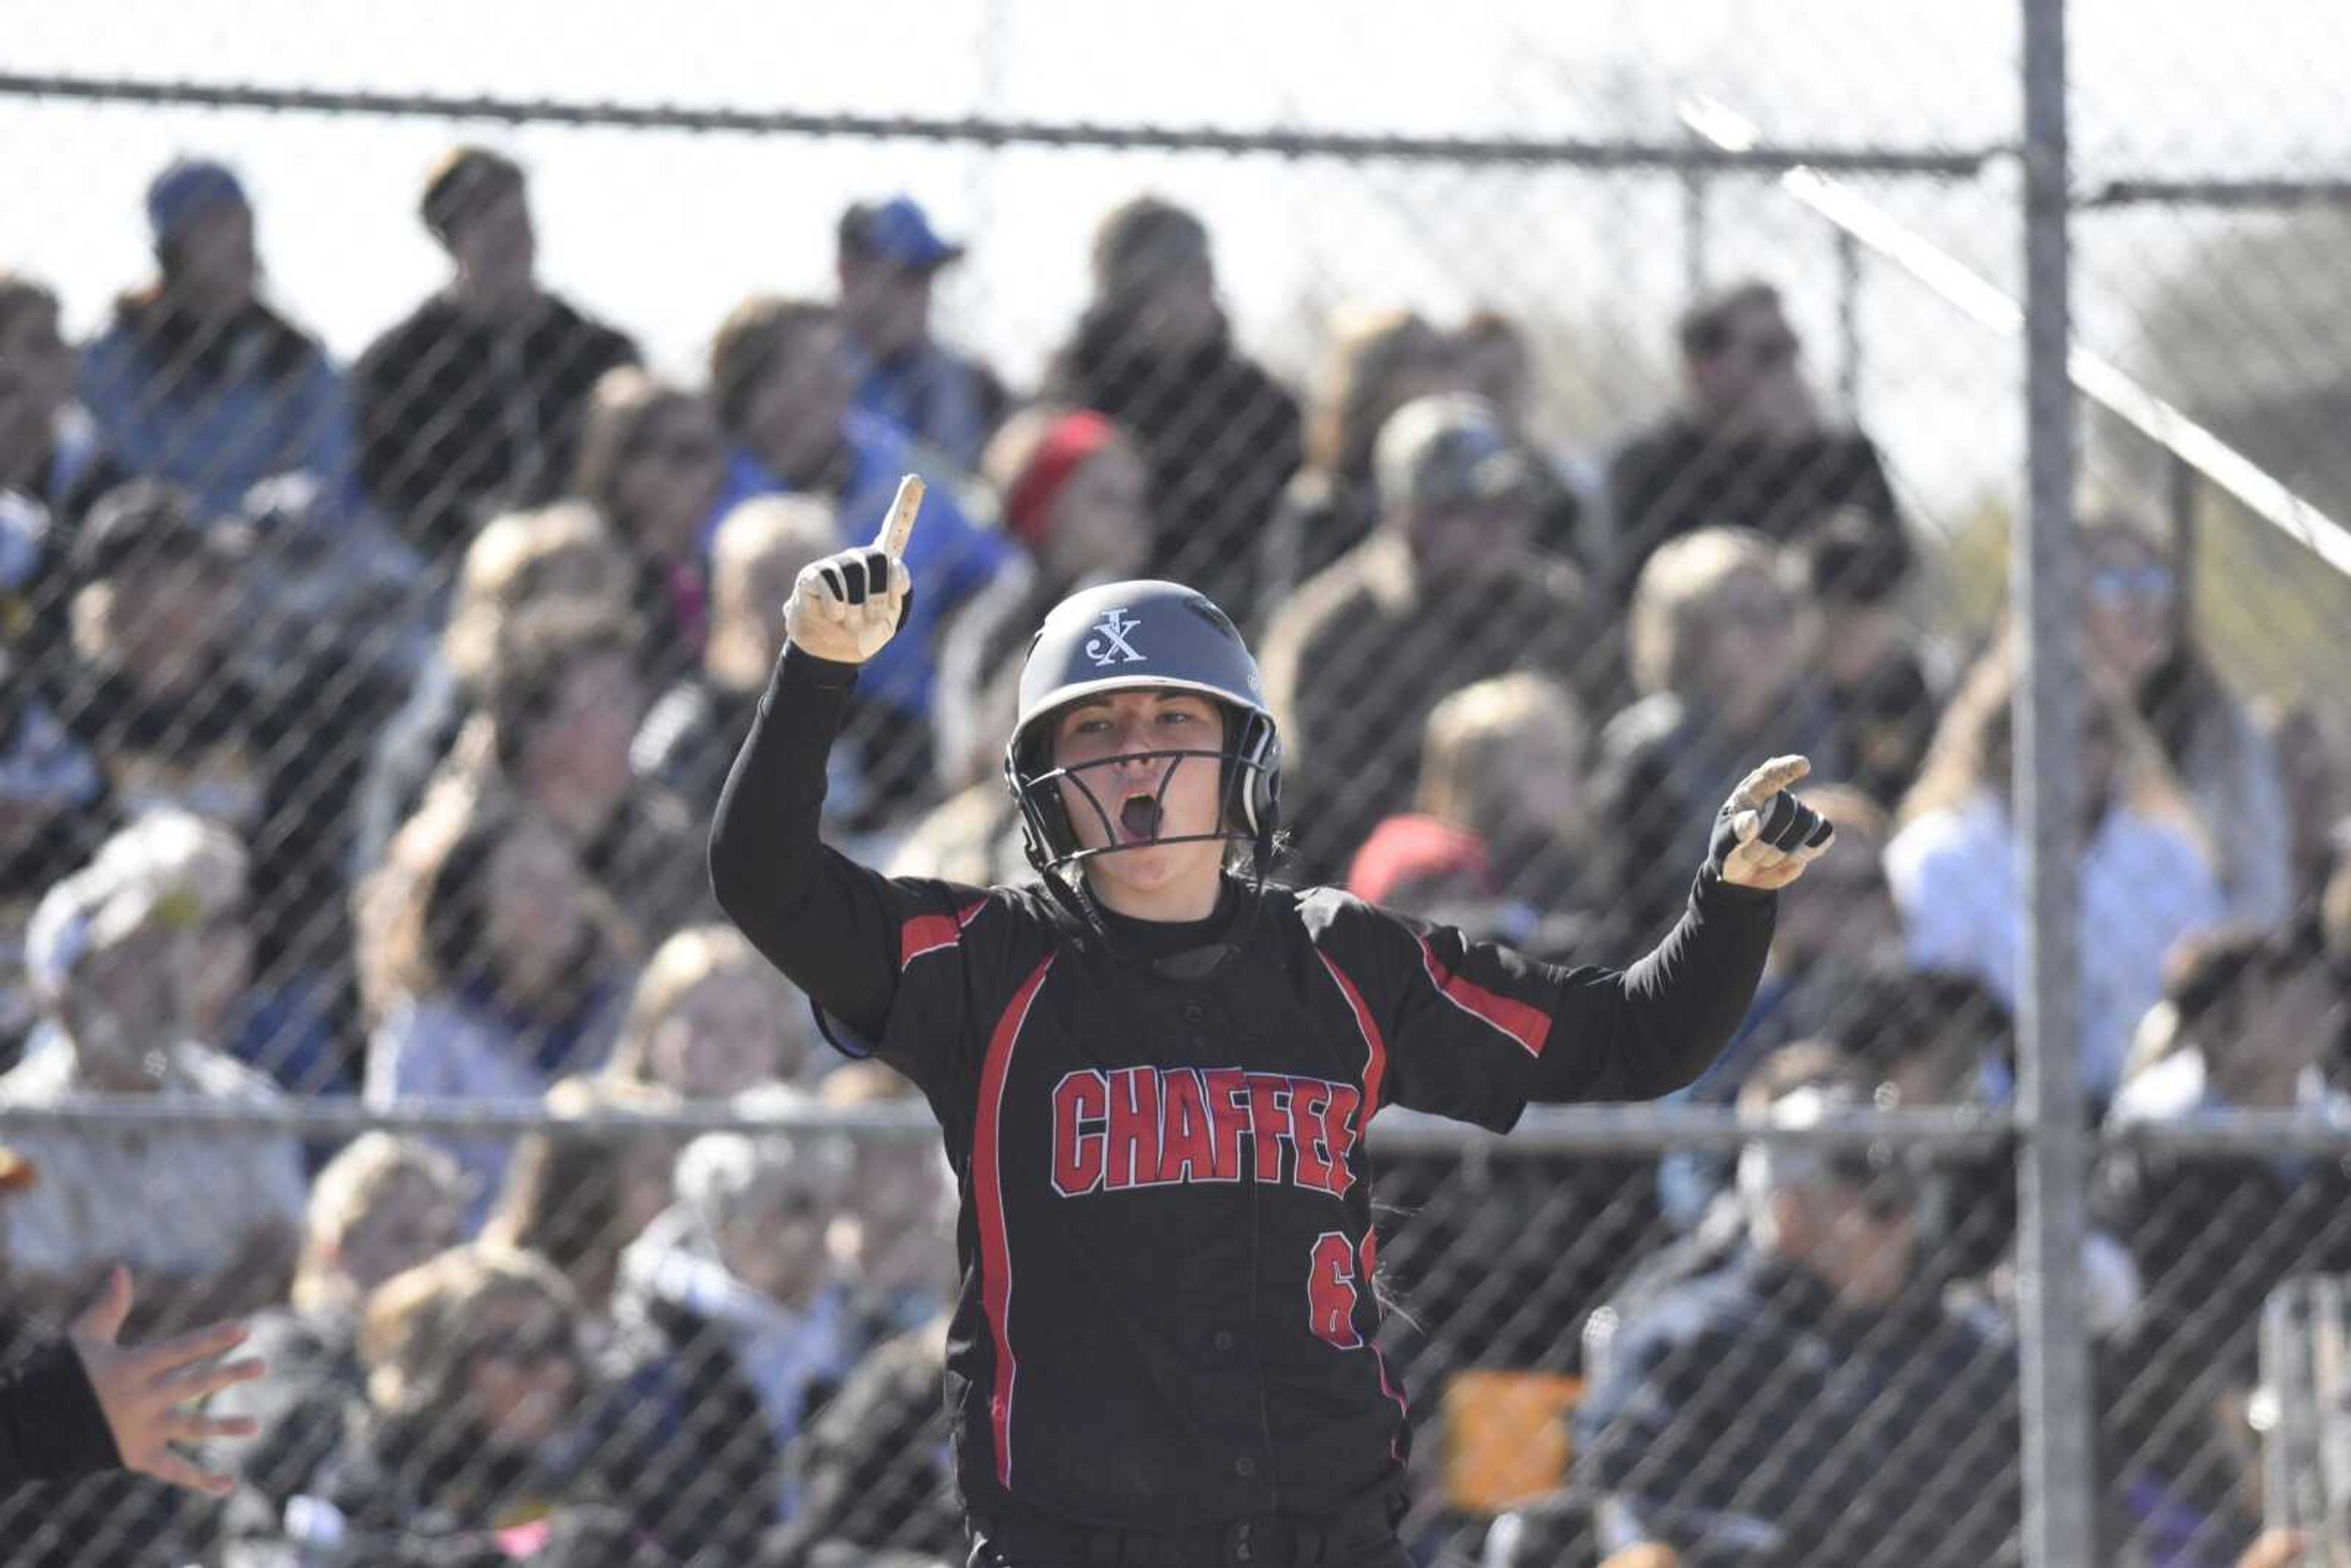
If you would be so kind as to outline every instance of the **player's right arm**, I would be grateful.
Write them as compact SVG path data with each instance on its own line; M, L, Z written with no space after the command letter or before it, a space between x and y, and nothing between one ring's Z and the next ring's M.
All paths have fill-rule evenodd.
M903 561L876 546L837 553L812 563L800 573L786 612L787 645L720 796L708 848L713 890L721 907L754 945L826 1012L868 1040L882 1040L896 989L904 892L888 880L823 845L819 832L828 752L844 720L859 666L886 644L902 618L911 586Z

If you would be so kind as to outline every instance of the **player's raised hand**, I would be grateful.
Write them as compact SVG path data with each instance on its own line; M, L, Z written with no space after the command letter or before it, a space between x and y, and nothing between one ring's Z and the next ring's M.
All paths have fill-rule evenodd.
M923 481L910 474L902 480L889 513L872 544L823 557L800 570L786 612L786 632L791 643L811 655L840 663L862 664L886 645L903 621L914 593L903 556L924 491Z
M1710 862L1726 883L1772 891L1788 885L1834 842L1834 828L1787 791L1810 772L1808 759L1789 755L1766 761L1743 780L1719 814L1710 846Z

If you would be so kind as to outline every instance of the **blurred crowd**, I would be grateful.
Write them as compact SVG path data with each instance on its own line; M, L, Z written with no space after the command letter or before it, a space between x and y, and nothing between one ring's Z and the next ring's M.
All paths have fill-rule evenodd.
M0 1500L0 1555L14 1564L956 1561L938 1389L956 1273L954 1177L931 1145L819 1130L680 1134L628 1125L691 1103L774 1113L903 1102L909 1085L821 1045L804 1003L717 917L704 866L708 817L781 647L783 602L804 563L870 536L903 472L927 477L908 625L862 675L825 802L834 844L893 873L986 883L1030 875L1001 773L1019 661L1045 607L1093 581L1171 576L1208 591L1259 649L1287 753L1280 871L1564 962L1629 963L1677 915L1716 805L1762 756L1802 751L1839 848L1784 899L1769 973L1739 1042L1687 1096L1798 1126L1849 1105L1996 1107L2011 1098L2023 908L2011 790L2015 649L2005 623L1963 640L1922 596L1918 538L1876 444L1817 405L1780 294L1753 281L1693 301L1672 329L1679 401L1572 452L1534 434L1543 364L1518 322L1361 305L1332 317L1311 385L1285 386L1229 329L1203 222L1148 194L1103 215L1067 336L1029 389L935 333L933 286L965 253L904 195L841 214L832 297L715 302L706 367L689 385L650 373L630 334L542 286L525 169L471 146L434 165L416 210L450 262L446 284L340 366L267 289L252 193L219 162L177 161L147 191L154 267L76 345L44 280L0 274L0 1104L40 1107L91 1094L270 1107L296 1095L543 1104L577 1132L308 1141L266 1125L13 1134L38 1181L0 1201L7 1304L61 1317L127 1261L157 1323L255 1313L274 1366L225 1505L121 1478ZM2017 1513L2009 1155L1940 1161L1771 1143L1733 1156L1394 1160L1398 1354L1432 1395L1451 1367L1524 1367L1583 1379L1558 1493L1489 1533L1489 1561L1562 1563L1646 1542L1656 1562L1989 1563L2013 1548ZM2079 1063L2093 1114L2118 1125L2240 1108L2351 1113L2351 773L2339 713L2275 708L2232 689L2199 638L2177 561L2147 516L2101 504L2085 520ZM2227 1568L2260 1534L2257 1331L2265 1298L2293 1276L2351 1270L2351 1161L2109 1155L2094 1176L2100 1452L2114 1563Z

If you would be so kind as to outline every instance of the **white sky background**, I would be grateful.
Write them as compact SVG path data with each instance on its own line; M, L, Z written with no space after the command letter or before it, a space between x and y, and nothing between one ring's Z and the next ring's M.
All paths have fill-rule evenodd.
M1343 297L1409 303L1447 316L1478 302L1603 330L1546 336L1558 378L1622 387L1616 359L1654 375L1684 272L1680 195L1671 179L1216 157L1019 151L166 110L0 99L0 260L54 282L80 331L147 266L140 198L149 174L176 152L204 151L235 162L255 191L276 298L346 359L440 279L441 259L413 217L421 172L458 136L507 147L532 167L545 271L554 285L638 334L662 368L690 375L718 318L748 291L828 289L832 219L851 198L910 191L974 251L943 296L945 327L1025 378L1062 334L1082 298L1086 236L1103 208L1146 186L1198 205L1215 230L1224 285L1246 342L1293 374L1311 362L1320 310ZM859 0L839 5L723 0L417 0L368 8L311 0L0 0L0 61L23 71L822 110L1533 137L1671 136L1677 97L1712 94L1782 141L1966 146L2012 137L2019 106L2012 0ZM2085 180L2117 173L2339 173L2351 166L2351 5L2324 0L2079 0L2074 8L2075 141ZM2018 454L2014 358L1880 267L1866 275L1862 413L1904 474L1938 508L2012 486ZM1819 226L1763 182L1727 182L1713 205L1712 272L1764 271L1791 290L1821 380L1832 372L1833 253ZM2083 218L2078 296L2085 332L2103 348L2130 348L2130 296L2175 261L2199 219L2159 214ZM2013 179L2002 172L1954 187L1873 181L1872 192L2001 278L2014 274ZM1560 438L1593 453L1648 410L1603 402Z

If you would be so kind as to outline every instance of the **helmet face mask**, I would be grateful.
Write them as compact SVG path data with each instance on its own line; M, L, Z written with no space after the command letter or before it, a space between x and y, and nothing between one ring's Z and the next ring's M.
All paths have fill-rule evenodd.
M1061 709L1038 716L1008 751L1006 781L1021 810L1028 859L1040 873L1061 872L1102 855L1186 843L1220 841L1249 845L1261 856L1269 852L1278 811L1261 810L1260 803L1279 798L1279 745L1270 718L1222 704L1228 739L1218 749L1183 748L1127 751L1064 767L1052 760L1052 736ZM1149 835L1121 841L1122 810L1128 791L1112 782L1114 768L1135 761L1165 762L1148 793L1164 802L1181 768L1196 759L1217 767L1217 830L1210 832L1162 833L1156 826ZM1071 796L1100 828L1100 842L1089 849L1071 817Z
M1189 842L1223 841L1250 845L1261 875L1279 824L1280 742L1254 661L1229 619L1204 596L1177 583L1134 581L1104 585L1074 594L1049 613L1031 643L1019 680L1019 716L1005 753L1005 784L1020 810L1026 856L1039 873L1077 880L1071 869L1100 854ZM1078 701L1137 691L1188 692L1214 703L1225 721L1220 748L1155 747L1060 766L1053 740L1061 716ZM1150 791L1163 801L1180 768L1197 759L1217 763L1217 830L1161 836L1157 823L1147 837L1132 832L1120 843L1119 819L1125 789L1114 794L1107 769L1144 758L1166 763ZM1089 850L1071 818L1072 810L1087 812L1102 830L1102 844Z

